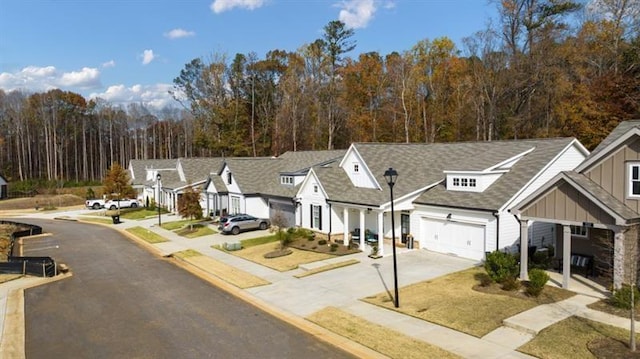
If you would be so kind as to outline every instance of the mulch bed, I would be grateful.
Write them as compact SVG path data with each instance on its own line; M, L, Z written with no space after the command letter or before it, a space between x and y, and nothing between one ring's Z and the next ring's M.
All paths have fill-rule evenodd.
M321 240L315 239L311 240L304 238L297 238L287 246L301 250L311 251L319 253L324 253L338 256L352 254L361 252L356 248L350 248L339 243L333 243L328 242L325 244L321 244L317 243Z

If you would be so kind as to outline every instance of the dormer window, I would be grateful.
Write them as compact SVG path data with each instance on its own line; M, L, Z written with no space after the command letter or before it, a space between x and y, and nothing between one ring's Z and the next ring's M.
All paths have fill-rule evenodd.
M469 181L469 187L476 187L476 179L474 178L470 178Z
M447 175L447 189L454 191L481 192L483 191L483 178L479 176L475 176L471 174L458 174L454 175Z
M359 173L359 163L358 165L357 163L353 165L353 171L355 174Z
M455 177L454 179L453 177L453 186L455 187L459 187L460 185L460 178Z
M284 175L280 177L281 181L281 184L286 185L293 185L293 176L286 176Z
M468 178L461 178L461 186L463 187L467 187L468 185Z
M640 198L640 163L628 163L628 196L634 198Z
M316 185L313 186L313 191L314 193L318 193L318 186Z

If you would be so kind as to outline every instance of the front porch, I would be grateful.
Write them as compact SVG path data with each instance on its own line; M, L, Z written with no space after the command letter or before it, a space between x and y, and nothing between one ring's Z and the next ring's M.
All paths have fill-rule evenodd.
M571 274L568 281L568 288L564 288L577 293L602 299L609 297L610 292L606 288L606 287L591 279L578 274ZM554 287L563 288L563 274L552 270L546 270L551 279L546 284Z

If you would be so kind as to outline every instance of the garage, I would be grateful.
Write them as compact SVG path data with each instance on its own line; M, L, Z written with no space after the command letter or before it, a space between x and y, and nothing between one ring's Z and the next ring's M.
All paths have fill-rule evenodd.
M484 259L485 249L485 226L476 224L461 222L432 219L433 218L422 218L421 229L422 237L420 241L423 248L437 252L452 254L465 258L480 260Z
M271 201L269 204L269 218L272 220L278 216L283 216L286 223L286 227L291 227L295 225L295 206L290 203Z

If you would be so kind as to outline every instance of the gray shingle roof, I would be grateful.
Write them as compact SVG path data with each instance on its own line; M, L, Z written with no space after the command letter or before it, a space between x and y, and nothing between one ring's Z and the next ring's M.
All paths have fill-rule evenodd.
M573 138L526 140L424 144L360 143L353 144L382 188L381 190L358 188L354 187L343 170L336 165L314 168L330 200L334 200L373 206L379 206L389 202L389 188L384 177L384 172L391 166L398 172L398 178L394 188L394 195L396 199L437 183L442 183L430 189L417 198L416 203L491 210L495 210L502 206L552 159L574 140ZM482 171L532 149L535 149L526 155L505 174L482 193L459 192L447 191L442 182L445 177L444 171L464 170L469 171Z
M185 184L198 182L206 180L212 173L218 173L224 162L224 158L220 157L214 158L180 158L179 163L182 167L186 180Z
M230 169L236 182L244 194L258 194L274 196L290 197L294 197L297 192L297 187L282 185L280 183L280 174L297 174L304 175L313 165L322 164L341 159L346 150L334 150L332 151L309 151L287 152L276 158L271 157L249 158L227 158L226 162Z
M585 161L587 161L593 157L599 156L599 153L610 145L633 128L640 128L640 120L632 120L620 122L616 128L592 151Z
M487 146L481 146L485 152L480 156L484 157L491 152L495 151L502 154L496 157L498 163L504 160L504 156L513 157L534 147L534 150L523 157L506 173L499 178L488 188L484 191L479 193L454 191L447 191L444 184L440 184L421 195L415 202L425 204L489 210L491 211L498 210L535 176L554 158L574 140L573 138L562 138L558 139L549 139L506 141ZM472 164L478 156L469 153L467 158L460 158L456 165L468 165L472 168Z
M146 181L146 168L163 169L175 169L177 165L177 159L151 159L143 160L131 159L130 164L133 169L135 179L134 177L132 180L135 185L148 183L154 181Z

